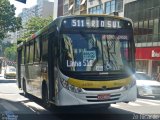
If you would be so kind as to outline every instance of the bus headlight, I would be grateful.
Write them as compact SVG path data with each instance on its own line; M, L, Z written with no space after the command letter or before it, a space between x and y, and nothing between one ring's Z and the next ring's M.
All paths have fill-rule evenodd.
M67 81L62 78L60 78L61 83L63 87L72 92L78 93L82 93L82 89L74 86L68 83Z
M133 78L129 84L125 86L126 91L127 90L135 85L136 85L136 80L134 79Z

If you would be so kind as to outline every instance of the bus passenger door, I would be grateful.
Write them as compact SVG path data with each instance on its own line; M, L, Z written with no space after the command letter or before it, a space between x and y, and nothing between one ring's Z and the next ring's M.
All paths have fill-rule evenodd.
M48 78L49 78L48 80L49 84L48 82L49 100L53 101L52 100L54 99L55 95L55 86L54 88L55 84L55 70L54 70L56 58L55 55L55 42L53 41L57 40L55 38L55 33L51 33L50 35L49 33L48 46Z

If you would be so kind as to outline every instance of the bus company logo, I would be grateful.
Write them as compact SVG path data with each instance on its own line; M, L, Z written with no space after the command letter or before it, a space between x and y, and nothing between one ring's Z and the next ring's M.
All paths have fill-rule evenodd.
M107 90L107 87L106 86L102 86L102 90Z
M152 50L151 56L154 57L160 57L160 52L155 52L157 51Z

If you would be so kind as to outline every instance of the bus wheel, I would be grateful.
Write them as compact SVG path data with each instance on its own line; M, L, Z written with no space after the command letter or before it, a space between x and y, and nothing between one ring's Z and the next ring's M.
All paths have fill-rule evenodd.
M42 90L42 96L43 104L46 109L51 109L51 102L50 104L49 99L47 87L44 87L47 85L45 85Z

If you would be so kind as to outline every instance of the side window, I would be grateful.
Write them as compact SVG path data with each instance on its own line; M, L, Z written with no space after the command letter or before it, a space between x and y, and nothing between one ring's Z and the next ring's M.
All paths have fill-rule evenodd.
M34 55L35 53L34 58L34 62L39 62L40 60L40 43L39 38L36 38L35 43L35 51Z
M33 63L33 59L34 51L34 46L33 42L30 42L29 57L29 63Z
M48 61L48 42L47 35L44 35L42 38L42 61Z
M29 63L29 44L27 44L26 47L26 56L25 63Z
M22 53L21 58L22 56L21 61L22 59L21 64L24 64L24 46L22 49Z

